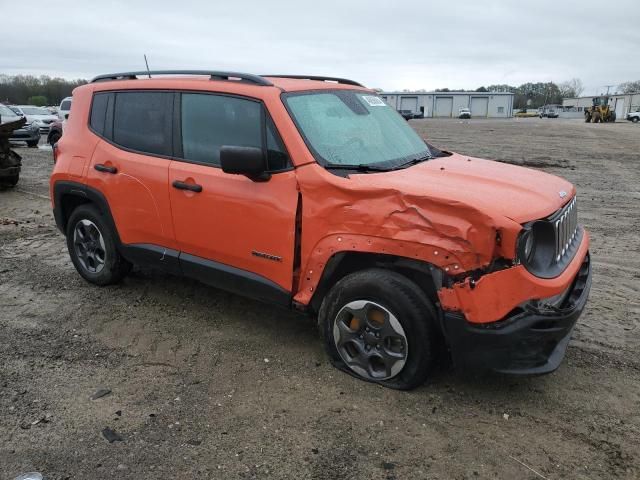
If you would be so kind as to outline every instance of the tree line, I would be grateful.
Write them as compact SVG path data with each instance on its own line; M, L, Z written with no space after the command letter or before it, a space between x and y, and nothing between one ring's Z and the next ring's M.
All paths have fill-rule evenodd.
M31 104L40 106L51 105L58 105L62 99L70 95L74 88L87 83L85 79L69 80L61 78L54 78L47 76L17 75L13 76L0 74L0 102L10 104Z

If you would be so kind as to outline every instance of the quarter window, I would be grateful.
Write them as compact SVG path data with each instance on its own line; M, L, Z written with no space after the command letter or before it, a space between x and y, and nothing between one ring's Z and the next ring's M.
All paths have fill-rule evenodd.
M112 94L106 93L94 94L91 110L90 126L96 134L102 136L104 135L107 107L109 103L109 96Z
M269 116L267 116L267 153L268 169L272 172L286 169L290 166L289 159L281 139L273 122Z
M158 155L172 156L172 128L173 94L165 92L120 92L116 94L113 133L113 139L114 143L132 150Z

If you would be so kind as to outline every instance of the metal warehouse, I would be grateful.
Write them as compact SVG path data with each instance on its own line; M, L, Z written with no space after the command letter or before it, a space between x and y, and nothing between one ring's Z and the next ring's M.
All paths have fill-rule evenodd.
M514 94L507 92L382 92L380 95L386 103L397 110L409 110L414 113L422 113L426 117L457 117L461 108L469 108L473 117L488 118L504 118L513 116L513 106Z

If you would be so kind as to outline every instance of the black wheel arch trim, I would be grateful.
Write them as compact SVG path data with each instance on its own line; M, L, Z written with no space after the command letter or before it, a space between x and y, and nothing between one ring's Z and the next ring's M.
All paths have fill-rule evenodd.
M121 245L120 239L106 197L99 191L82 183L70 181L56 181L53 187L53 211L56 224L59 230L66 235L66 227L71 213L64 210L64 198L68 196L77 198L76 202L83 203L90 203L94 204L105 218L116 237L117 245Z

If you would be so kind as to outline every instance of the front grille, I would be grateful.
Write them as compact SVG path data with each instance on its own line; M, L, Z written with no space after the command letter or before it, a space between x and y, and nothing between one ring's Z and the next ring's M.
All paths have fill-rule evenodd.
M576 238L578 231L578 222L577 199L575 196L568 204L555 215L553 222L556 240L555 257L556 262L560 262L566 253L568 253L573 242Z

